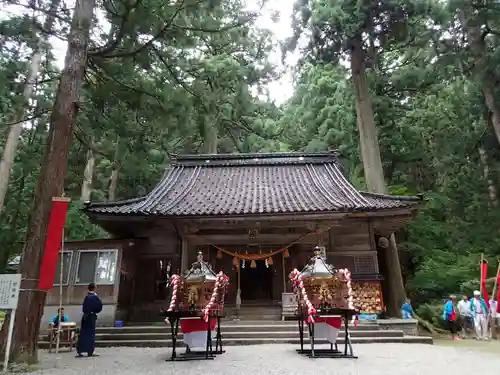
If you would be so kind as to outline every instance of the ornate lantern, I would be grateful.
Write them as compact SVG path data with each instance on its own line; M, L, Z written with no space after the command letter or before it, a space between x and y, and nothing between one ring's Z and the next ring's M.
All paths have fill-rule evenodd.
M298 294L299 304L299 310L311 313L334 308L343 309L352 309L352 294L350 277L350 273L347 269L343 270L339 270L327 262L324 252L318 246L314 250L314 254L301 272L294 270L290 276Z
M210 300L217 280L217 276L213 271L208 263L204 261L202 252L198 252L197 259L185 273L183 279L183 301L184 305L189 307L192 310L200 310L204 308Z

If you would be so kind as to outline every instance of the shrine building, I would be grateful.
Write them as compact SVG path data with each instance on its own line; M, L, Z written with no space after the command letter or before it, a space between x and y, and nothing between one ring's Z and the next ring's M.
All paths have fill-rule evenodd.
M293 268L302 269L312 254L312 249L317 245L325 251L328 261L337 268L348 268L352 273L356 307L366 314L380 313L391 296L389 288L394 272L389 272L391 267L398 267L388 254L388 238L407 223L418 211L422 197L380 195L359 191L346 179L335 152L322 153L289 153L194 155L180 156L173 161L156 187L144 197L106 203L87 203L84 210L90 219L109 233L113 239L68 242L63 252L63 304L70 317L79 315L88 283L95 282L105 306L99 317L100 324L111 324L116 320L135 322L160 321L159 309L169 303L164 285L167 266L175 273L183 273L195 260L200 250L215 272L222 270L231 278L226 303L235 305L239 287L242 306L256 302L280 306L284 295L292 291L287 276ZM60 289L56 286L49 294L44 316L44 321L57 310Z

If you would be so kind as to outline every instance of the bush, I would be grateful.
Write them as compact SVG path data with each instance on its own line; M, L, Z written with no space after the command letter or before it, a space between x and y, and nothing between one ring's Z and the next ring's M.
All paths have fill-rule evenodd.
M432 302L420 305L415 310L418 316L423 319L429 322L436 327L445 328L444 323L442 318L443 310L443 303L439 301L432 301Z

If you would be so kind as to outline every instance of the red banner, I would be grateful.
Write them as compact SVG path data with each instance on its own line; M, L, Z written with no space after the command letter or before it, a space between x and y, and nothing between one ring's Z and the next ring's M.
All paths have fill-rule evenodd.
M70 200L69 198L52 198L52 205L44 251L42 264L40 270L38 288L41 290L48 290L52 289L63 237L63 231L65 223L67 211L69 206Z
M497 313L499 313L500 315L500 271L497 275L497 290L498 288L496 300L497 304Z
M488 270L488 263L486 260L482 260L481 265L480 263L481 271L481 278L480 283L482 291L482 296L486 303L487 304L489 305L488 291L487 290L486 282Z

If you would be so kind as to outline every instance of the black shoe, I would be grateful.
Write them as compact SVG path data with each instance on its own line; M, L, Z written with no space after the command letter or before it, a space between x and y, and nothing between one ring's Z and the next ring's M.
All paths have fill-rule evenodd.
M88 357L99 357L99 354L93 353L89 354L88 353Z
M77 353L76 358L83 358L84 357L81 353Z

